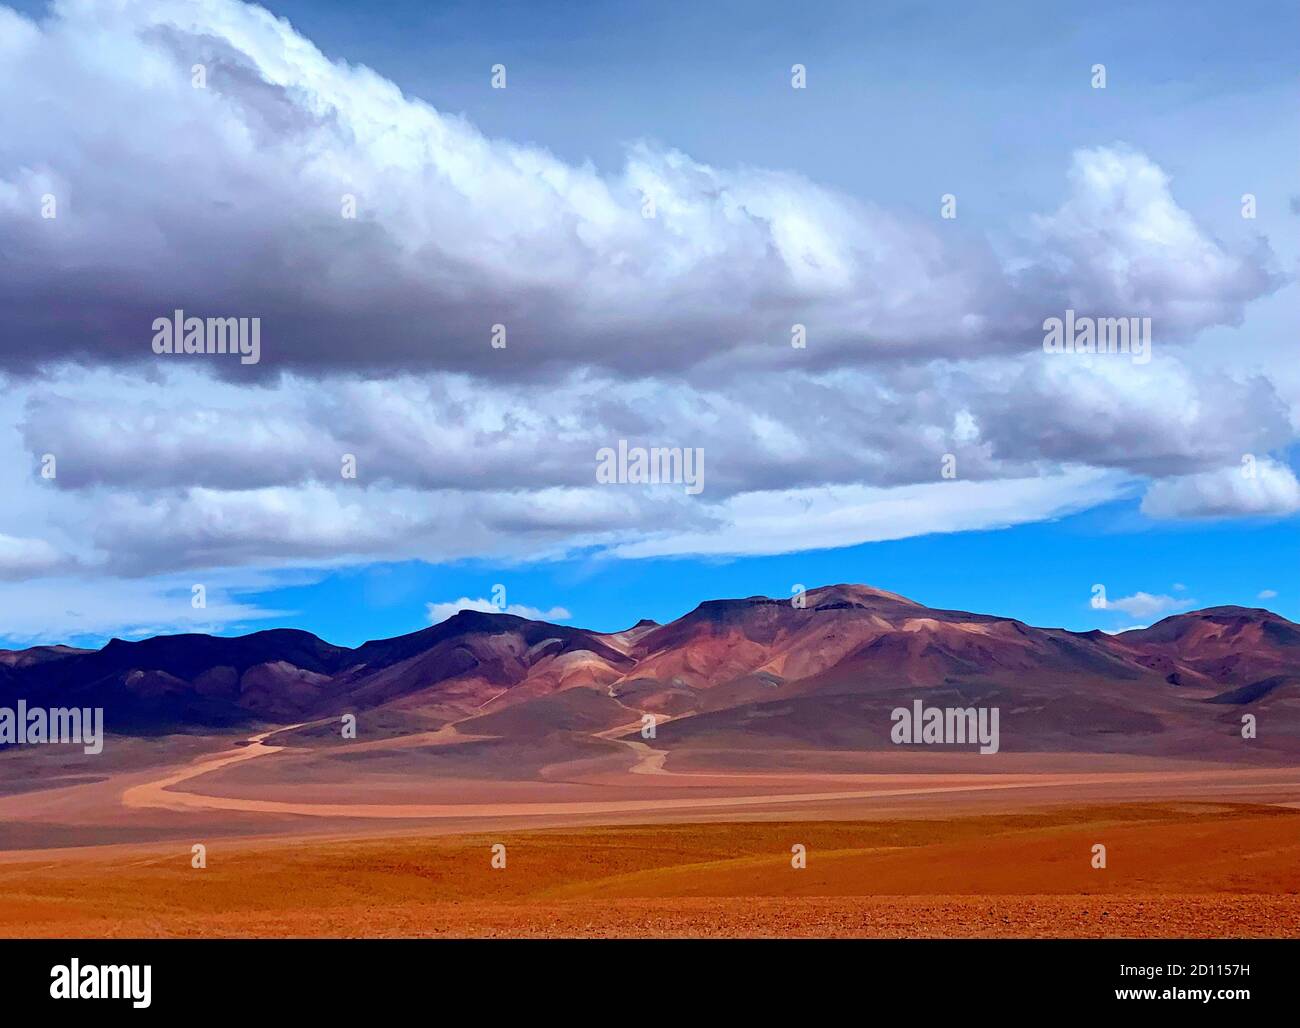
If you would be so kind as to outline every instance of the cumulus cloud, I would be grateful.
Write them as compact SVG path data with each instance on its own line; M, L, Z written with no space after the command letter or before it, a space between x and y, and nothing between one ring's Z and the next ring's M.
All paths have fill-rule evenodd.
M1189 336L1207 325L1236 323L1246 302L1281 283L1270 269L1266 248L1253 256L1230 253L1203 232L1172 197L1170 176L1144 155L1122 145L1077 151L1069 174L1070 196L1055 214L1036 218L1044 249L1044 260L1025 274L1031 278L1047 278L1081 314L1110 317L1152 316L1157 342Z
M1044 360L1019 364L1010 370L991 366L969 375L970 407L979 414L982 433L999 457L1079 462L1158 477L1199 472L1238 460L1242 453L1264 451L1287 444L1293 432L1286 404L1271 381L1258 373L1237 377L1219 368L1204 368L1165 354L1148 366L1133 366L1109 356L1044 355Z
M783 173L713 169L675 151L635 146L617 175L568 165L540 149L489 140L464 120L402 95L396 86L368 69L330 62L309 42L261 9L227 1L136 0L115 5L110 19L98 5L73 0L38 27L11 17L5 22L0 89L41 94L52 117L0 116L0 222L17 243L3 258L4 299L18 336L59 340L59 350L10 346L2 354L13 365L65 354L106 361L147 358L148 325L177 306L196 314L262 316L264 367L443 368L519 376L541 364L596 363L643 369L692 363L706 355L752 347L785 352L793 320L817 320L828 344L839 336L887 348L937 346L995 291L977 260L962 262L946 251L933 231ZM491 326L511 329L505 352L488 346ZM39 217L45 195L64 201L57 219ZM207 66L207 88L191 88L191 66ZM344 196L356 197L358 218L341 217ZM646 195L656 199L656 218L641 217ZM162 139L185 139L184 147L159 146Z
M1208 326L1238 323L1247 304L1279 282L1266 244L1243 250L1215 240L1178 204L1172 179L1149 157L1121 144L1079 150L1063 173L1061 200L1023 235L984 240L779 171L708 166L670 147L633 144L616 170L567 164L541 149L493 139L365 68L328 60L284 21L233 0L66 0L39 24L0 7L0 91L41 97L43 116L12 103L0 115L0 358L9 376L0 398L0 577L165 575L183 569L320 566L385 559L544 558L586 548L623 557L784 552L1040 521L1134 494L1139 477L1154 478L1142 508L1155 518L1296 510L1296 480L1287 467L1265 461L1253 487L1219 481L1242 453L1282 452L1295 435L1287 404L1263 373L1235 374L1182 359L1177 345ZM190 314L262 317L263 364L153 356L150 322L180 306ZM1094 316L1151 316L1156 356L1150 364L1042 353L1042 320L1069 307ZM704 494L595 485L595 452L624 438L634 445L702 447L708 456ZM58 477L44 482L32 473L45 453L58 456ZM790 347L792 324L807 325L808 348ZM356 457L358 478L340 479L343 454ZM507 326L506 349L488 343L496 323ZM193 64L206 66L207 88L191 86ZM345 193L357 199L356 219L341 216ZM57 200L57 218L40 217L46 195ZM958 479L939 480L949 455Z
M40 538L18 537L0 534L0 578L24 578L39 574L46 574L69 566L69 560L48 542Z
M381 559L417 558L429 561L450 561L474 556L510 559L558 557L572 547L606 544L649 529L669 515L682 524L702 523L706 516L700 509L665 498L620 489L549 489L531 493L501 492L474 494L382 488L349 490L312 486L231 491L196 488L156 497L110 494L97 509L93 541L104 557L103 569L116 574L145 575L183 568L273 565L323 566Z
M7 323L0 360L15 368L61 358L157 363L148 346L153 319L179 308L197 316L261 316L263 364L213 364L243 378L283 369L453 370L514 379L579 364L656 374L719 361L824 367L874 360L1021 351L1041 343L1041 320L1069 304L1092 313L1149 315L1172 336L1239 319L1243 304L1274 287L1271 253L1231 253L1207 236L1173 198L1167 175L1142 154L1111 146L1076 154L1063 202L1005 264L981 241L954 242L933 225L824 188L789 172L711 167L673 149L634 144L617 173L567 164L541 149L487 138L468 122L411 97L370 69L330 61L283 20L234 0L67 0L39 25L8 13L0 25L0 91L42 97L43 118L13 104L0 111L0 228L13 243L0 254L0 295ZM808 351L788 346L794 323L809 327ZM508 328L506 350L488 345L495 324ZM40 217L45 196L58 200L58 218ZM191 86L195 63L206 67L206 89ZM344 197L356 197L357 218L342 217ZM655 200L655 218L641 216L646 197Z
M192 567L404 559L448 560L474 556L527 559L595 545L629 555L673 550L767 552L1018 523L1130 494L1139 476L1216 466L1230 453L1282 441L1286 425L1267 382L1197 374L1170 361L1134 382L1105 363L1041 369L992 360L915 369L738 375L717 389L575 374L542 391L454 376L404 376L382 381L288 379L253 390L208 380L197 371L170 371L148 383L111 371L65 372L44 384L16 382L8 400L25 453L10 463L15 509L30 512L0 527L16 535L37 510L45 527L75 544L78 563L115 573L151 574ZM669 488L596 485L595 452L623 438L635 445L703 447L706 455L705 492L691 499ZM59 477L46 483L34 475L43 453L58 455ZM1057 490L1057 505L1022 484L1037 475ZM981 500L960 510L943 510L977 483ZM342 455L356 457L357 479L340 478ZM946 455L953 456L957 482L939 479ZM935 510L918 517L917 497L932 497ZM837 503L842 529L827 531Z
M356 456L359 484L470 492L591 486L595 452L624 438L634 445L703 447L708 459L708 497L831 484L901 485L934 482L944 454L953 453L962 479L1012 478L1071 463L1147 475L1179 474L1217 466L1239 453L1284 445L1290 432L1285 405L1268 381L1193 370L1171 357L1157 369L1125 369L1103 359L1082 363L990 359L978 362L937 362L921 368L737 374L715 388L575 372L541 390L520 384L487 383L462 376L404 376L378 381L290 378L253 390L208 380L194 369L169 371L149 383L110 373L67 375L45 387L23 387L19 429L33 467L44 452L59 455L60 471L51 486L58 490L201 488L227 490L338 484L342 454Z
M1279 461L1265 457L1253 458L1238 465L1156 481L1144 496L1141 506L1143 513L1156 518L1212 518L1242 516L1285 516L1300 511L1300 485L1293 470Z
M1149 621L1169 613L1189 609L1197 604L1195 600L1187 600L1165 595L1158 595L1139 591L1129 596L1107 600L1105 609L1120 611L1132 617Z
M548 622L564 621L573 617L568 610L558 605L547 610L520 604L510 604L502 608L494 604L490 599L461 597L457 600L437 603L431 602L426 604L427 616L430 623L436 624L444 621L463 610L476 611L487 613L506 613L533 620Z

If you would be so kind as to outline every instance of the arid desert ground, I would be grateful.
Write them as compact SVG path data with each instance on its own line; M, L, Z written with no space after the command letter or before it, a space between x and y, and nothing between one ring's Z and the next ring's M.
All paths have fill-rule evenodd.
M770 773L674 766L672 753L639 741L624 744L627 752L529 767L521 753L520 779L433 778L412 771L465 743L445 731L356 745L368 770L342 779L320 751L276 745L276 734L237 746L227 739L183 740L190 749L159 760L156 742L134 756L138 763L90 780L31 790L12 780L0 804L0 934L76 937L391 936L922 936L1300 936L1300 769L1086 755L1012 755L992 774L972 755L902 759L891 753L860 756L858 769ZM1097 844L1105 846L1106 867L1093 867ZM206 867L194 867L194 845L203 845ZM492 866L495 846L504 846L504 867ZM786 755L815 766L817 753Z

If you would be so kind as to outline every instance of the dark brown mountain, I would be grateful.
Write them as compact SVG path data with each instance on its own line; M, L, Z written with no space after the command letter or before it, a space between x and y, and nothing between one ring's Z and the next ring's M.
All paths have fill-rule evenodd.
M8 705L23 697L30 705L63 706L101 706L112 713L112 724L119 732L189 726L212 727L247 723L257 708L246 700L268 685L285 695L280 707L306 707L315 699L304 695L300 682L326 683L343 667L350 650L329 644L309 633L288 629L276 629L233 638L194 634L157 637L136 642L112 639L99 651L46 647L37 649L62 651L39 661L15 660L11 666L0 666L0 698Z
M0 650L0 666L13 667L27 667L74 655L93 652L94 651L61 645L40 646L19 650Z

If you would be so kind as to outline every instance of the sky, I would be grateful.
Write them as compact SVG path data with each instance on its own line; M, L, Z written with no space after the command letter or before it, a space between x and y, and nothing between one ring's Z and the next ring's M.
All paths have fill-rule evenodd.
M294 626L344 645L416 630L469 605L611 631L646 617L668 621L705 600L860 581L936 606L1014 616L1035 625L1118 631L1212 604L1262 605L1299 620L1298 540L1300 121L1295 114L1298 8L1286 3L478 3L363 5L295 0L260 8L228 0L0 4L0 211L0 647ZM156 352L156 318L259 318L258 357ZM1151 319L1148 354L1047 352L1045 325L1069 311L1091 318ZM600 480L598 451L620 444L702 452L702 485Z

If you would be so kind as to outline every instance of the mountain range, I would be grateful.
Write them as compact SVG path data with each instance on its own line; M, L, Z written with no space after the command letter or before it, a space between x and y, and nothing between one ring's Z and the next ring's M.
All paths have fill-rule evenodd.
M110 732L142 735L306 722L352 712L390 735L456 725L459 732L492 737L618 730L650 712L662 720L657 736L671 743L744 747L808 745L824 748L875 748L887 739L889 709L920 698L933 705L998 705L1002 710L1003 749L1173 753L1238 752L1242 713L1258 716L1260 749L1292 751L1300 733L1300 626L1264 609L1222 606L1171 616L1150 627L1116 635L1034 627L1010 618L925 607L901 596L857 584L809 590L802 605L765 597L707 601L667 625L644 620L621 632L603 633L495 613L464 611L433 627L351 648L335 646L306 631L275 629L237 637L186 634L108 643L97 651L55 645L0 652L0 704L103 706Z

